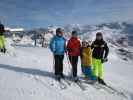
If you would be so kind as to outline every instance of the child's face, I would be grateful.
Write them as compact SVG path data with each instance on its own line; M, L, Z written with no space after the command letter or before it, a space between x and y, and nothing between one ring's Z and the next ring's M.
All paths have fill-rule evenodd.
M79 36L77 34L73 34L72 37L77 38Z
M102 40L102 36L96 36L97 41L98 40Z
M58 32L58 36L63 36L64 32L62 31L60 32Z
M87 42L83 42L82 45L82 47L87 47L88 45L88 43Z

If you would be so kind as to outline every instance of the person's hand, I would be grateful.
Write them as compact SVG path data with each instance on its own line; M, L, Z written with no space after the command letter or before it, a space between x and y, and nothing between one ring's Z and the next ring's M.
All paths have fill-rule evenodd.
M72 52L72 50L73 49L69 48L65 51Z
M66 55L67 54L67 50L65 50Z
M56 51L52 51L54 55L56 52Z
M103 63L107 62L108 60L108 58L104 58L100 61Z

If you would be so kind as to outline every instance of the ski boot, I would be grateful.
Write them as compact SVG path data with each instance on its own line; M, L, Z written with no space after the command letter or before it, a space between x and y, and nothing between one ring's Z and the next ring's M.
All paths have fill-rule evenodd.
M61 75L55 75L55 80L60 81L61 79Z
M65 78L64 74L60 74L60 76L63 80Z
M98 83L103 85L107 85L104 81L103 79L99 78L98 79Z
M2 48L1 50L0 48L0 52L5 53L6 53L6 48Z
M76 82L80 81L79 80L79 78L77 77L73 77L73 81Z

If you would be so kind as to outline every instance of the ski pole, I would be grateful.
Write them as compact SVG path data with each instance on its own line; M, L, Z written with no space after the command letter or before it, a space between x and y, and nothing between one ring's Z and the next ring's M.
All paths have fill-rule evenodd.
M53 63L52 70L53 74L55 70L55 61L54 54L52 54L53 58Z
M67 53L66 54L67 59L69 70L70 68L69 72L69 75L72 76L72 67Z

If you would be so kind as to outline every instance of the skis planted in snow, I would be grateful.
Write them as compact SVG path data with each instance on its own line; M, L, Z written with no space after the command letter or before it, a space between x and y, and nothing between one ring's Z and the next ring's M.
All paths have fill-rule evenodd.
M67 83L67 85L71 86L71 82L67 79L65 78L61 79L66 82L64 83Z
M82 91L85 91L86 90L86 86L84 85L83 85L82 81L78 79L76 80L75 80L71 77L68 78L64 80L67 80L67 83L68 81L70 86L72 82L73 83L77 85Z
M62 80L61 78L61 80L57 80L59 84L60 89L66 89L67 87L67 86Z
M87 86L83 85L83 83L79 80L74 83L77 84L78 87L83 91L87 90L86 89L86 87Z
M64 79L59 78L55 78L54 81L57 82L58 85L60 89L66 89L67 87L67 86L63 80ZM56 84L54 82L50 85L54 86Z

